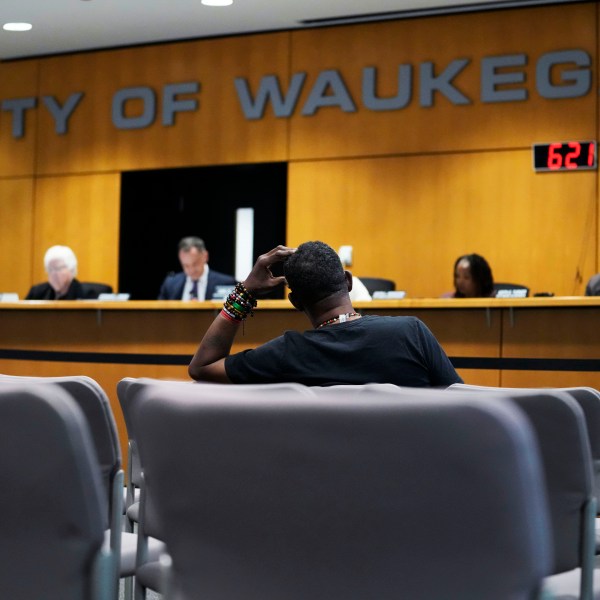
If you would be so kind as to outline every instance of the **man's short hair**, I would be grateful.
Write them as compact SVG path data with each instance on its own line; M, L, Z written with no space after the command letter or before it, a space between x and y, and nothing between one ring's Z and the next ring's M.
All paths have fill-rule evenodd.
M313 304L327 297L349 291L344 269L338 255L332 247L320 241L310 241L299 245L297 249L285 262L283 266L284 275L288 285L295 299L303 303Z
M200 253L206 250L205 242L201 238L194 236L189 236L181 239L178 244L178 251L183 251L188 252L193 248L197 248Z

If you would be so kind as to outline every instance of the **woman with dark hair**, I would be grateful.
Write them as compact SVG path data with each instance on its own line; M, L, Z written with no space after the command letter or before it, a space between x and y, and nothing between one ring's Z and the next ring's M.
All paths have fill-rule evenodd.
M485 258L478 254L473 253L460 256L456 260L454 266L454 282L455 290L444 295L443 297L460 298L491 297L494 295L494 285L492 271L488 263Z

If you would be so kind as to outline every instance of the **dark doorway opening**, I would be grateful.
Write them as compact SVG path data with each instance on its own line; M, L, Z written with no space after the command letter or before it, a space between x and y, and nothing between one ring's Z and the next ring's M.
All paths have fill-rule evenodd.
M209 267L225 273L235 275L235 217L237 208L254 208L254 245L252 263L261 254L286 241L287 163L261 163L255 164L135 171L122 173L121 188L119 291L131 294L131 299L140 300L156 299L162 282L168 273L182 271L177 256L177 242L184 236L195 235L203 239L209 252ZM268 297L283 298L282 287Z

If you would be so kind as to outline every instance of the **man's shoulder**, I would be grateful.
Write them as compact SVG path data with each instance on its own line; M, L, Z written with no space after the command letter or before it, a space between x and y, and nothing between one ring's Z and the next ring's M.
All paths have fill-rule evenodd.
M586 287L586 295L600 295L600 273L591 277Z
M182 271L178 272L169 272L165 278L165 281L170 281L177 280L183 278L185 278L185 273Z
M31 287L26 297L30 299L36 299L36 297L44 295L50 287L50 284L47 282L43 282L34 285Z
M384 327L404 327L418 324L422 322L418 317L401 315L363 315L364 320L365 323L377 325Z
M174 300L181 299L181 295L185 284L186 277L185 273L182 271L175 273L169 273L162 282L158 296L158 300Z
M185 281L186 277L185 273L183 271L179 272L173 272L168 274L163 281L162 286L163 287L171 288L175 286L183 281Z
M227 274L217 271L210 269L208 274L208 278L226 284L235 284L236 281L233 275Z

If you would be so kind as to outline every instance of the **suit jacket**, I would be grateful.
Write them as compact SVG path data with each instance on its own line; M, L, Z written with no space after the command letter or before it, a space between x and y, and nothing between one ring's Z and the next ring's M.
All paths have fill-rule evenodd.
M81 283L77 279L73 279L65 295L58 300L96 299L97 299L100 290L92 284ZM25 299L28 300L53 300L57 298L54 290L48 282L45 282L31 287ZM107 291L113 291L109 286L105 286Z
M163 282L159 293L158 300L181 300L186 282L186 276L184 272L168 275ZM209 269L207 281L206 294L206 300L210 300L215 292L216 286L224 285L233 286L237 283L233 276Z
M592 276L588 282L586 287L585 294L587 296L600 296L600 274L595 274L597 275Z

